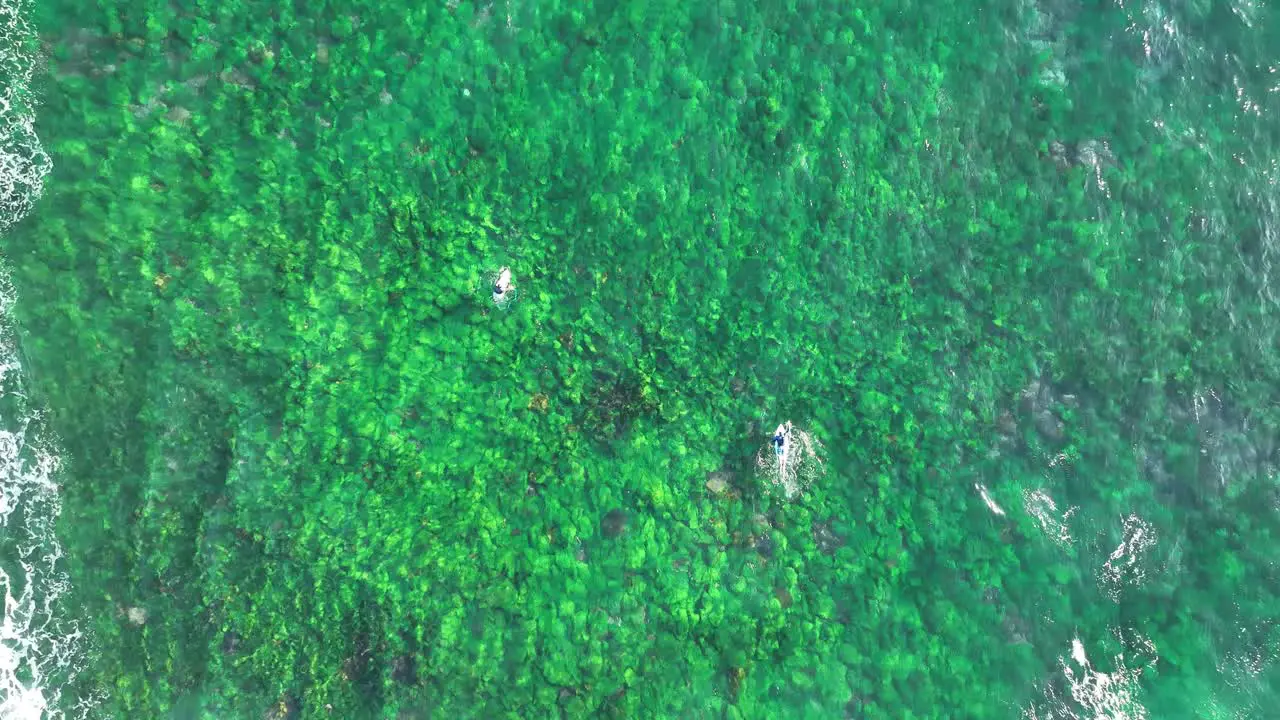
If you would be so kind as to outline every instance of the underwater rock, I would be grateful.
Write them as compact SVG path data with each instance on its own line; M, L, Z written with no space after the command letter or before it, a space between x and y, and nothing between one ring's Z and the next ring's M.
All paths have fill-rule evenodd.
M1025 619L1013 609L1007 609L1001 619L1002 629L1008 643L1016 645L1029 644L1030 627Z
M537 393L531 397L528 405L528 409L542 413L546 412L549 406L548 396L544 393Z
M754 547L757 553L765 560L771 560L775 554L776 544L771 535L766 533L755 539Z
M417 679L417 670L415 657L411 654L405 654L397 657L392 661L391 676L395 682L407 685L412 685L416 683Z
M1006 439L1014 437L1017 432L1017 423L1013 416L1008 410L1004 410L1000 414L997 420L997 427L1000 434Z
M629 371L617 374L602 370L592 373L594 384L587 399L587 411L583 423L584 434L599 440L619 439L627 434L638 418L655 416L660 410L656 395L641 374Z
M811 527L811 531L816 544L821 552L825 554L830 555L844 545L844 540L831 530L829 523L819 523L815 521Z
M231 68L218 74L218 79L225 84L229 85L252 92L257 90L257 82L238 68Z
M127 608L126 615L129 622L137 626L143 626L147 621L149 614L145 608L135 606Z
M287 695L282 697L263 714L264 720L287 720L298 716L300 712L299 703L297 699L290 695Z
M746 670L741 667L731 667L726 672L729 688L729 699L732 704L736 704L740 690L741 684L745 678Z
M1141 443L1136 446L1135 451L1139 465L1142 469L1143 476L1159 488L1164 489L1170 488L1173 482L1173 475L1165 466L1163 455L1157 450L1150 449L1145 443Z
M707 489L714 494L723 494L728 488L732 477L730 473L723 471L715 471L707 473L707 479L705 484Z
M1205 488L1216 494L1224 492L1230 484L1249 484L1275 473L1276 442L1264 429L1255 426L1248 415L1230 397L1224 397L1211 388L1192 393L1189 402L1178 402L1171 407L1170 415L1196 426L1199 461L1198 478L1208 482Z
M1037 379L1031 381L1021 393L1021 403L1023 411L1031 415L1036 429L1042 436L1055 441L1063 439L1065 432L1065 424L1053 407L1058 404L1059 398L1050 384ZM1071 405L1077 404L1074 396L1062 396L1071 398Z
M1050 156L1059 170L1067 170L1071 165L1067 149L1062 142L1055 140L1050 143L1049 150Z
M1064 437L1065 431L1065 424L1053 411L1044 410L1036 416L1035 423L1038 431L1044 436L1054 440L1060 440Z
M866 702L860 695L854 694L849 698L844 707L844 712L843 717L847 720L851 720L865 717L864 710Z
M624 510L618 509L614 509L605 514L600 523L601 532L604 537L610 539L614 539L619 537L627 532L629 523L628 515Z
M1049 394L1043 383L1038 379L1033 379L1028 384L1020 393L1020 396L1023 409L1028 412L1034 413L1043 410L1048 401Z
M1078 164L1096 167L1103 165L1112 165L1115 161L1108 142L1092 139L1083 141L1077 146L1076 159Z
M176 106L171 108L168 114L168 118L173 122L184 127L188 120L192 117L192 113L187 109L181 106Z
M1039 82L1048 87L1059 89L1063 89L1068 83L1062 63L1057 60L1053 60L1042 68L1038 76Z

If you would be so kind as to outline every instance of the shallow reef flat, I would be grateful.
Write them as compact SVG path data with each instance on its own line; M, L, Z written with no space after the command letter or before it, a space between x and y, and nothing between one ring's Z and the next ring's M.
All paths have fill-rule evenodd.
M0 244L17 296L13 314L31 395L58 441L67 611L79 616L93 653L61 695L67 714L120 718L859 718L1256 717L1277 706L1280 372L1273 272L1276 256L1275 9L1141 1L1096 7L1054 0L970 4L795 2L195 2L50 0L28 8L46 66L34 75L35 130L53 162L39 199ZM822 472L778 489L756 470L774 427L789 419L822 449Z

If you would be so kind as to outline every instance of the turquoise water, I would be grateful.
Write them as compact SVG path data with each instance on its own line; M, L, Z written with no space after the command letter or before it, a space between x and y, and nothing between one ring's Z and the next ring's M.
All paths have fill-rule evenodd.
M18 6L5 46L4 250L14 331L3 353L3 569L12 597L0 657L0 712L26 717L970 717L1083 718L1266 717L1277 704L1278 362L1275 318L1277 17L1266 4L1013 2L990 5L783 3L453 3L424 7L357 2L172 4L135 1ZM788 421L784 455L770 443Z

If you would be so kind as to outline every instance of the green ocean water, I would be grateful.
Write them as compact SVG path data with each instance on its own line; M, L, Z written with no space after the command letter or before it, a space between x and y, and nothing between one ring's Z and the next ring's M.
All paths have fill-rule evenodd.
M43 681L61 690L50 716L142 718L1267 718L1280 706L1280 326L1277 310L1280 15L1261 2L736 3L727 1L426 3L50 0L17 8L39 35L8 38L37 58L25 103L53 167L27 217L1 237L26 399L58 442L60 617L77 621L80 662L51 666ZM788 421L819 446L796 493L784 493L758 465L775 426ZM516 298L495 304L491 284L509 267ZM24 66L0 62L9 83Z

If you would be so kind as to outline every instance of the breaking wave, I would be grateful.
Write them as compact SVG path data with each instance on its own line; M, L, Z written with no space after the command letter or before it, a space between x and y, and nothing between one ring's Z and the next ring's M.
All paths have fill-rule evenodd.
M0 719L31 720L68 716L85 717L94 703L90 700L64 702L63 692L85 664L85 643L78 622L65 616L62 599L68 588L67 576L60 566L63 551L53 531L61 507L56 480L60 465L53 436L45 429L43 413L29 402L10 314L16 295L0 256L0 589L4 604L0 630ZM6 233L29 212L52 165L34 131L34 105L30 82L39 62L34 31L26 20L28 5L25 0L0 0L0 234Z

